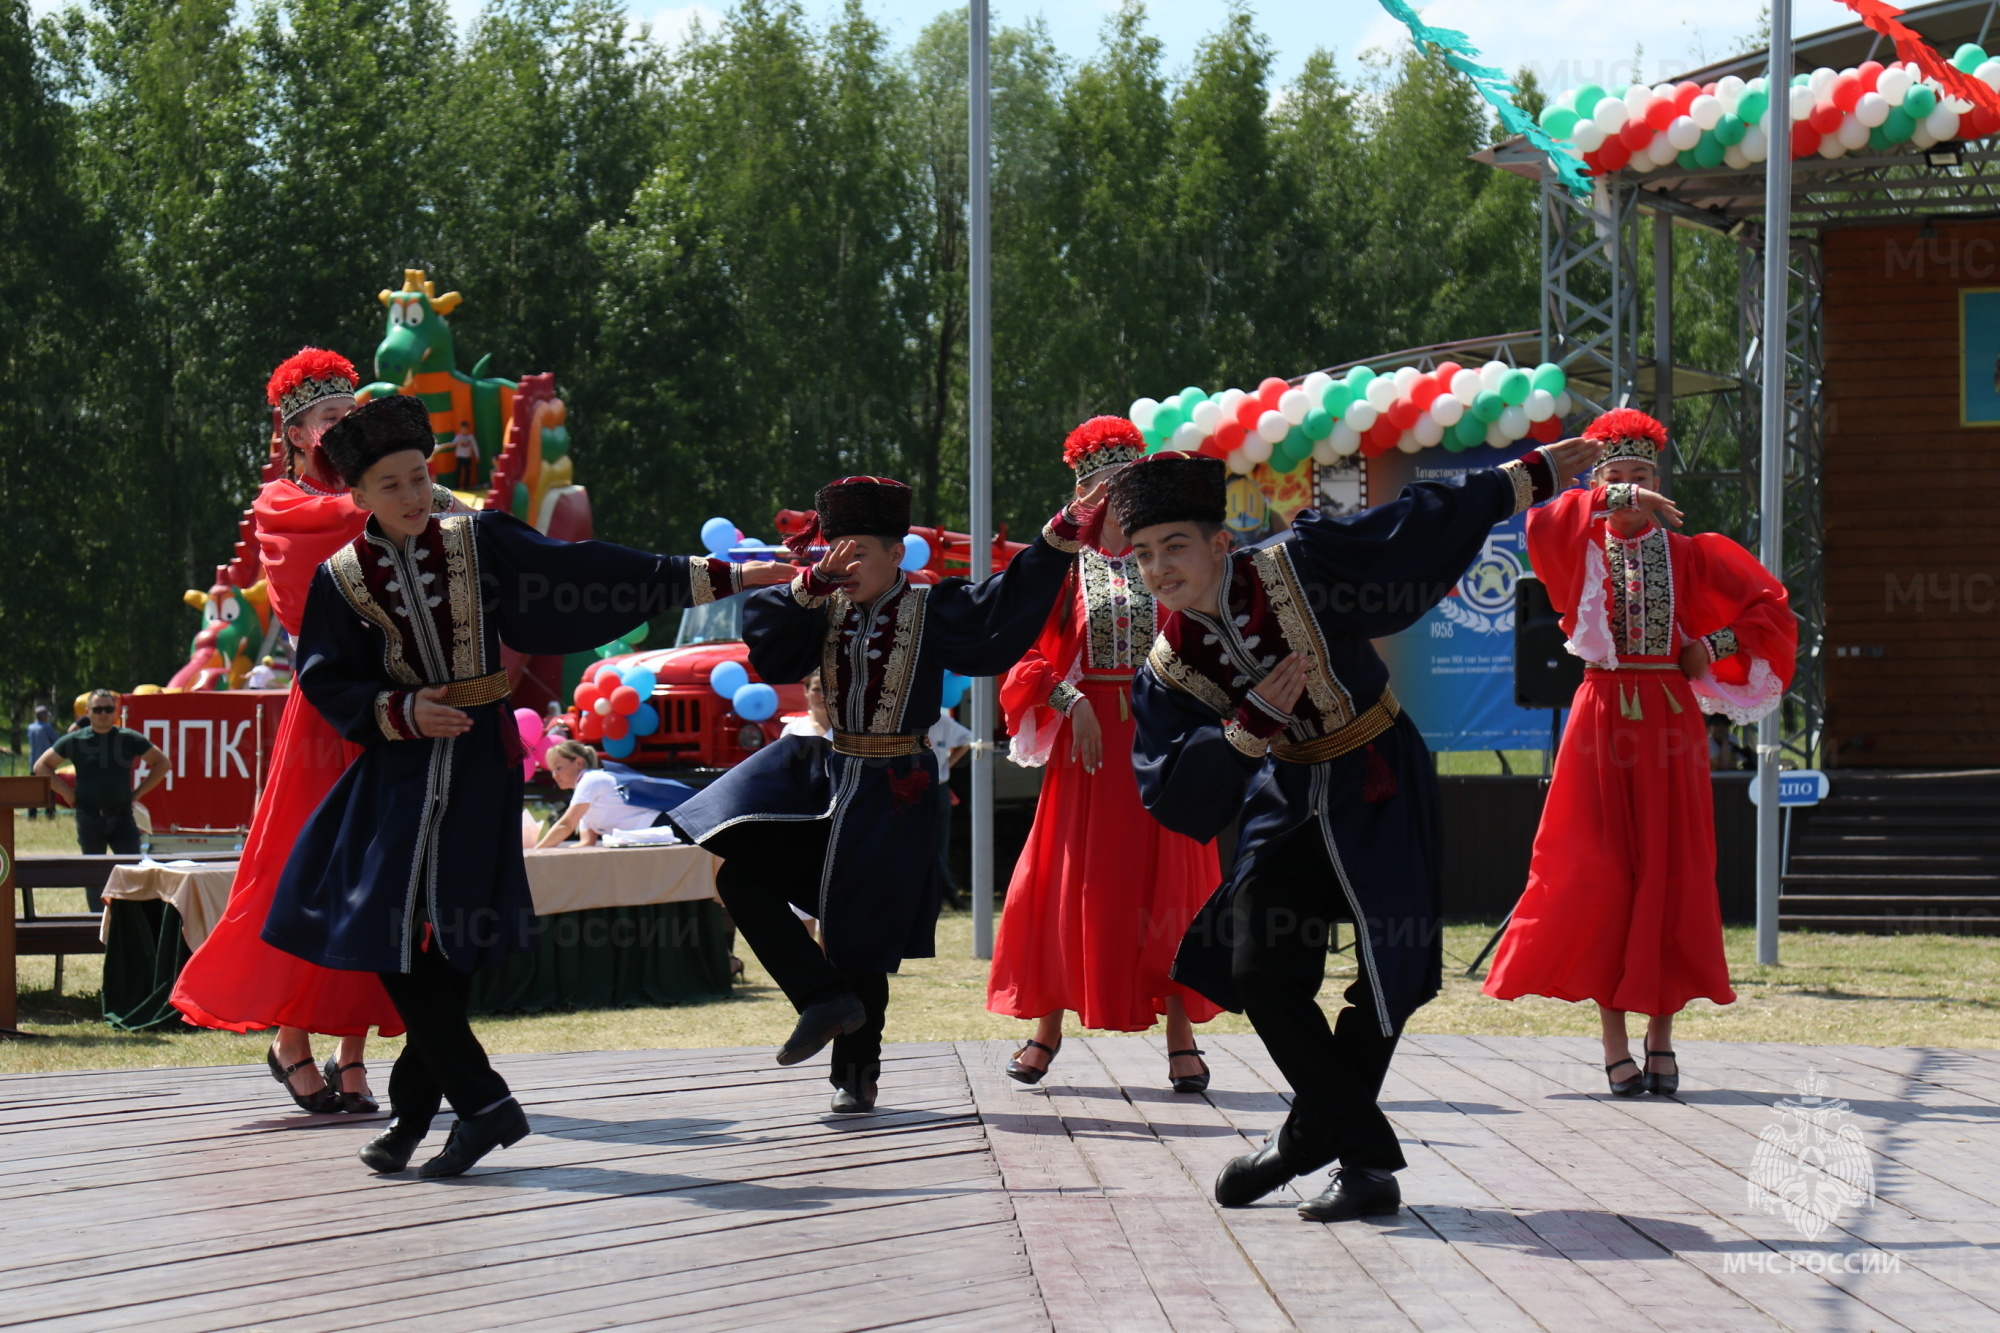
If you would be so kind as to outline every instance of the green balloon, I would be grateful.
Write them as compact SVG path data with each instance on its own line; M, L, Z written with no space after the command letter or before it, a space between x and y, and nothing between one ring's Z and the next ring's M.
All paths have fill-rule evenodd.
M1806 87L1810 85L1810 75L1802 73L1796 74L1792 77L1790 86L1795 87Z
M1306 456L1310 453L1309 448L1306 455L1294 454L1287 451L1284 446L1285 442L1281 441L1275 448L1267 464L1274 472L1281 474L1289 474L1298 468Z
M1350 385L1344 381L1335 381L1327 387L1324 397L1324 409L1332 418L1338 418L1344 415L1356 396Z
M1891 108L1882 128L1889 143L1898 144L1910 139L1914 133L1916 122L1908 112L1901 107Z
M1179 396L1180 400L1180 410L1185 414L1191 414L1192 408L1200 403L1208 400L1208 396L1204 390L1197 386L1190 386L1182 390Z
M1607 96L1606 92L1601 86L1593 84L1585 84L1578 89L1574 101L1575 112L1580 118L1591 116L1597 104Z
M1919 84L1911 87L1905 94L1900 110L1908 114L1914 122L1928 117L1937 107L1937 96L1935 90L1926 85Z
M1500 393L1484 389L1476 397L1472 406L1470 415L1483 425L1489 425L1498 420L1508 404ZM1481 433L1482 439L1484 434L1483 428Z
M1718 140L1714 131L1705 131L1692 154L1698 166L1705 168L1713 168L1723 164L1726 149Z
M1171 437L1173 433L1185 419L1180 410L1162 406L1155 414L1152 431L1157 438L1164 440Z
M1310 454L1314 444L1302 425L1292 427L1288 433L1274 448L1274 456L1285 455L1295 458L1301 458Z
M1579 122L1579 118L1573 109L1552 105L1543 109L1540 119L1541 126L1553 137L1559 139L1569 138Z
M1695 149L1679 151L1676 161L1678 166L1685 170L1692 170L1697 168L1700 164L1697 159Z
M1736 115L1746 125L1761 121L1770 104L1769 95L1761 90L1755 90L1744 94L1739 100Z
M1525 371L1517 368L1508 370L1501 378L1500 397L1505 404L1518 406L1524 403L1532 389L1531 376Z
M1963 73L1970 75L1987 60L1987 53L1975 43L1965 43L1959 47L1952 57L1951 64Z
M1543 363L1535 368L1530 375L1532 388L1545 391L1554 396L1560 396L1566 389L1566 374L1560 367L1552 363Z
M1328 438L1332 432L1334 421L1334 416L1323 408L1313 408L1308 410L1302 424L1301 428L1310 441L1316 442Z
M1469 448L1484 441L1487 423L1480 422L1475 409L1462 416L1459 422L1450 428L1450 436L1456 440L1460 449Z
M1368 385L1378 376L1370 367L1363 365L1354 367L1348 372L1345 382L1353 398L1358 399L1363 396Z
M1745 119L1736 114L1724 113L1713 132L1717 141L1726 147L1738 144L1742 141L1747 130Z
M1876 151L1886 150L1894 141L1888 133L1886 120L1883 125L1872 127L1869 132L1869 147Z

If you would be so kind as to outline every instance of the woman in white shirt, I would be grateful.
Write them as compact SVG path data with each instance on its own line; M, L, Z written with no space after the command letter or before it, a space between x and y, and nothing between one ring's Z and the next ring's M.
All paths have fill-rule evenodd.
M583 846L595 845L603 833L652 827L660 814L655 810L626 803L614 776L603 770L596 750L584 743L569 739L549 749L545 762L559 787L573 792L569 807L536 844L538 848L556 846L575 833Z

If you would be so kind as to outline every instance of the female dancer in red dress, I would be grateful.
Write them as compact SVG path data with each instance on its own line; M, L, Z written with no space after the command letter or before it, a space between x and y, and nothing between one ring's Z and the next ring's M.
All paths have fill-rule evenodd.
M1484 991L1501 1000L1532 993L1599 1004L1607 1075L1614 1095L1676 1092L1680 1073L1671 1048L1672 1017L1693 998L1733 1002L1723 948L1715 874L1714 812L1703 711L1746 725L1776 709L1793 675L1797 630L1782 583L1744 549L1720 534L1670 535L1658 521L1680 526L1680 511L1657 491L1664 427L1642 412L1620 408L1597 419L1583 437L1603 446L1589 488L1572 489L1526 516L1528 555L1586 668L1561 745L1533 852L1528 887L1515 910ZM1629 1010L1649 1015L1644 1071L1630 1059L1626 1022Z
M186 965L170 998L190 1022L239 1032L274 1026L279 1030L266 1062L302 1110L374 1112L361 1055L370 1026L391 1037L403 1031L402 1023L374 973L325 970L266 944L259 937L276 884L298 831L362 748L348 742L294 688L285 706L266 781L234 880L227 913ZM312 575L322 561L358 536L366 519L321 454L319 436L353 408L358 377L346 357L307 347L277 368L266 391L287 451L287 476L265 484L254 502L257 540L272 607L288 635L297 636ZM311 1031L342 1037L339 1054L318 1071L310 1047ZM438 507L450 507L450 492L439 487Z
M1035 1035L1016 1055L1007 1072L1022 1083L1039 1083L1060 1044L1064 1011L1073 1009L1086 1028L1142 1032L1166 1015L1170 1082L1176 1091L1202 1092L1210 1077L1191 1028L1221 1012L1215 1004L1170 980L1167 973L1188 924L1221 880L1216 849L1166 830L1142 808L1132 766L1131 678L1156 636L1154 602L1129 555L1108 555L1086 545L1038 643L1002 681L1001 696L1016 763L1048 766L1033 826L1011 879L990 973L987 1006L991 1012L1038 1021ZM1097 417L1077 428L1066 441L1064 457L1075 472L1078 495L1145 450L1139 430L1122 417ZM1125 551L1125 537L1106 520L1104 550Z

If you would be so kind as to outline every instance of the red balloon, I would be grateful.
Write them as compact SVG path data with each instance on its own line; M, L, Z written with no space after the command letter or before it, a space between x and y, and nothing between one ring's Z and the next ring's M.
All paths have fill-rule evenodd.
M622 684L613 689L609 697L614 715L623 717L629 716L637 711L643 702L635 688Z
M1410 399L1420 411L1427 410L1444 390L1441 367L1435 378L1431 375L1421 375L1412 385L1410 391Z
M1705 95L1716 95L1720 83L1712 81L1702 86L1702 93Z
M1853 111L1864 91L1858 74L1843 71L1834 81L1830 97L1831 103L1844 113Z
M1872 92L1877 90L1879 78L1885 68L1880 62L1869 60L1860 65L1856 71L1864 92Z
M1203 438L1197 449L1197 453L1219 459L1225 459L1231 448L1222 444L1218 434Z
M1648 145L1656 131L1645 118L1641 118L1627 121L1617 134L1617 141L1623 144L1631 152L1639 151Z
M1249 430L1237 419L1226 419L1217 428L1212 438L1220 448L1221 455L1225 455L1241 445L1247 437Z
M594 683L587 679L579 682L573 695L574 703L579 710L588 713L601 695Z
M1844 111L1833 102L1822 102L1816 104L1804 123L1808 123L1819 134L1823 136L1837 132L1844 119Z
M1399 436L1402 431L1411 429L1421 415L1421 411L1411 399L1399 398L1392 403L1383 418L1392 424Z
M1986 138L2000 130L2000 113L1984 105L1974 104L1967 117L1970 123L1969 138Z
M630 726L630 720L628 716L616 713L603 720L603 735L609 739L620 739L625 737L629 734Z
M1383 414L1363 436L1363 450L1372 458L1393 449L1403 430L1394 425L1387 414Z
M1432 376L1441 387L1448 388L1452 380L1464 367L1454 361L1448 360L1440 363L1432 373Z
M1552 416L1540 422L1531 423L1529 436L1539 443L1553 443L1561 439L1563 434L1563 423L1559 417Z
M1263 405L1265 410L1276 410L1279 399L1291 387L1287 380L1275 377L1269 377L1260 382L1256 397Z
M1700 86L1691 82L1682 82L1676 86L1674 104L1677 116L1687 114L1694 100L1703 94Z
M604 719L592 711L585 711L578 720L577 727L578 737L583 740L593 742L601 740L604 734Z
M1614 138L1604 144L1598 153L1600 163L1607 172L1615 172L1623 169L1631 161L1632 151L1619 139Z
M1590 174L1597 175L1604 175L1608 173L1601 163L1600 158L1601 149L1583 153L1582 158L1583 162L1590 170Z
M1822 137L1821 133L1808 121L1793 122L1791 129L1792 156L1797 159L1817 153Z
M1235 421L1246 434L1255 429L1258 421L1266 410L1270 410L1259 397L1253 395L1243 400L1236 412Z
M1644 123L1655 132L1664 132L1680 113L1675 100L1670 97L1652 101L1645 114Z

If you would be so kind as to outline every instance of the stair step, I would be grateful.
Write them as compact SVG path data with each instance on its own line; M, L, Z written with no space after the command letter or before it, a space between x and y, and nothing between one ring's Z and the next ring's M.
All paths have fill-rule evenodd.
M1780 914L1780 930L1873 934L1932 933L1978 935L2000 935L2000 917L1909 916L1885 917Z
M1788 889L1780 897L1780 912L1829 908L1845 915L1888 915L1907 910L1931 912L1948 910L2000 916L2000 895L1963 894L1955 895L1910 895L1884 894L1859 899L1839 894L1794 893Z

